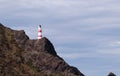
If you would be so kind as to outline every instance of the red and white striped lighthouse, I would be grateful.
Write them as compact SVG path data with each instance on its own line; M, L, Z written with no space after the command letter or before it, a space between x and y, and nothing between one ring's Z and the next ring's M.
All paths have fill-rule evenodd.
M38 40L42 39L42 29L40 24L38 27Z

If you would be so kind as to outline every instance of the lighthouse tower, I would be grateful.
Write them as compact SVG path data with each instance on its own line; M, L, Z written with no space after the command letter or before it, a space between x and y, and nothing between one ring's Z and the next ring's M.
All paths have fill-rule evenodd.
M38 40L42 39L42 29L40 24L38 27Z

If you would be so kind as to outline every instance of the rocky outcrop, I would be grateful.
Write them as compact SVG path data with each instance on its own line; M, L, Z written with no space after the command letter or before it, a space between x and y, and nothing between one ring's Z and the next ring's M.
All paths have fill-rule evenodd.
M67 64L62 58L58 56L54 48L54 47L50 41L45 37L44 37L40 40L30 40L28 36L27 36L23 30L13 30L9 28L5 27L1 24L0 25L0 75L3 76L14 76L18 75L31 76L84 76L78 69L74 67Z
M107 75L110 76L117 76L113 73L111 72Z

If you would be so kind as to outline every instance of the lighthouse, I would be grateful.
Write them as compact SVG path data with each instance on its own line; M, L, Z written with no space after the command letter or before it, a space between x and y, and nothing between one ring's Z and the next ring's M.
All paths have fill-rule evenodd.
M38 27L38 40L42 39L42 29L40 24Z

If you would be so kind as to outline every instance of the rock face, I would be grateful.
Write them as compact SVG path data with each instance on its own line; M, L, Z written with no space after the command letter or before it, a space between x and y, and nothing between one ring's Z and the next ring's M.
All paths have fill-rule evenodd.
M107 75L110 76L117 76L113 73L111 72Z
M0 25L0 76L18 76L16 75L25 76L84 76L78 69L74 67L67 64L62 58L58 56L54 48L54 47L50 41L46 38L45 37L40 40L30 40L28 36L27 36L23 30L13 30L4 26L1 23Z

